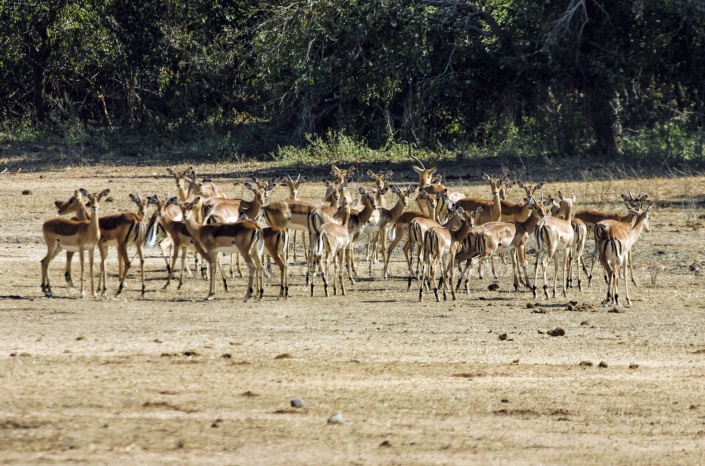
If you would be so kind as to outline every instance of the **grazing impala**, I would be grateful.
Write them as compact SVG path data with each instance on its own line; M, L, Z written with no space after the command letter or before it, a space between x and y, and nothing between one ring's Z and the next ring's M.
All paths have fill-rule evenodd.
M604 306L614 305L620 306L619 297L617 291L617 287L620 276L624 277L626 300L630 307L632 303L629 294L628 283L626 279L627 265L632 247L639 238L643 230L650 231L649 216L653 204L649 204L647 208L640 212L630 208L630 212L636 219L634 225L614 220L604 220L597 223L594 229L595 241L600 261L605 271L608 285L607 297L603 302Z
M73 252L79 252L81 271L80 288L81 298L85 298L84 285L84 251L88 251L89 263L89 270L91 282L91 293L97 298L94 286L93 267L95 247L100 239L99 217L98 212L101 198L109 193L108 189L98 193L88 193L85 189L80 190L82 195L88 197L89 207L93 211L90 220L78 221L62 218L56 218L48 220L43 224L43 234L47 249L47 255L41 260L42 276L41 289L48 298L53 296L48 275L48 268L50 263L62 249Z
M210 277L210 283L209 292L205 299L209 300L213 299L215 292L215 279L219 253L230 254L237 252L242 256L249 269L248 284L244 302L248 301L256 293L261 301L263 294L263 268L262 261L264 245L262 230L255 222L249 220L225 224L211 224L207 225L196 222L195 213L199 208L200 199L196 198L190 203L181 205L185 225L189 235L198 243L209 265ZM221 268L224 285L227 291L227 285ZM257 286L256 291L252 286Z

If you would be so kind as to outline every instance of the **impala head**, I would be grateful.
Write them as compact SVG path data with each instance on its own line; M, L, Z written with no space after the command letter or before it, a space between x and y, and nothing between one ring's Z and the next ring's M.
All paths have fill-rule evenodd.
M500 189L506 181L508 183L508 176L504 175L499 178L494 178L484 172L482 175L482 179L490 183L492 193L493 197L496 196L500 197Z
M60 201L55 201L55 205L57 208L59 215L66 215L66 214L79 211L82 207L82 195L80 191L76 190L73 196L70 197L65 203Z
M639 211L641 211L643 203L647 201L648 195L643 195L641 189L639 193L635 198L632 193L630 189L628 191L628 195L621 195L628 209L633 209Z
M137 204L138 214L143 217L145 216L146 209L149 203L149 197L142 199L140 194L139 193L135 194L129 194L130 201Z
M246 182L244 186L247 189L253 192L255 198L260 204L264 204L266 198L271 190L273 190L277 183L270 181L265 183L264 189L259 183L254 183Z
M335 176L336 180L335 184L340 184L346 181L350 177L354 175L356 171L356 167L354 166L349 167L347 170L338 168L337 166L333 165L330 174Z
M514 186L516 184L513 182L506 182L501 185L499 189L499 194L500 200L505 200L506 198L506 190Z
M79 191L83 196L88 198L88 206L95 212L99 210L99 206L101 198L109 194L110 190L106 189L99 193L90 193L82 188Z
M630 214L634 215L635 219L634 225L641 221L643 222L644 230L647 232L651 232L650 223L650 214L653 204L649 202L646 209L642 211L641 210L629 209Z
M543 195L540 201L538 201L532 196L527 199L528 206L541 218L549 216L549 209L546 208L549 201L544 201Z
M527 198L530 198L534 196L535 191L539 190L543 185L545 183L539 183L535 185L529 185L524 183L520 181L521 182L518 182L519 187L523 188L525 190Z
M195 197L199 197L208 198L209 194L203 190L203 184L199 182L193 181L189 186L187 195L187 199L192 199Z
M443 178L443 174L439 173L436 173L431 179L431 184L442 184Z
M419 175L419 186L422 187L431 184L431 178L433 174L437 171L437 167L433 167L426 169L424 165L418 158L414 156L410 153L409 156L420 166L412 165L412 169Z
M401 202L404 207L407 207L409 203L409 197L412 192L416 189L415 185L409 185L405 191L401 190L398 185L392 185L391 188L392 192L397 195Z
M279 182L285 184L288 188L290 192L290 197L293 199L297 199L298 192L298 188L299 188L301 184L307 181L307 177L303 177L299 174L296 180L292 179L288 174L286 177L280 177Z
M383 174L376 174L371 170L369 168L366 172L368 176L372 177L374 181L377 188L381 189L385 186L385 182L389 180L393 174L393 170L389 170Z
M201 204L201 198L197 196L194 200L186 203L179 203L181 208L184 221L188 221L192 213L196 214L200 210Z
M435 209L437 205L437 200L436 196L430 195L425 191L421 190L418 195L417 200L418 203L421 204L425 202L432 208Z
M375 209L377 205L374 195L365 188L363 187L359 187L358 190L361 196L361 201L364 205L368 205L370 208Z
M187 178L189 174L193 171L193 167L190 167L183 171L179 172L175 171L175 167L171 168L167 168L167 172L173 176L174 176L176 184L179 189L184 189L184 179L189 182L192 181Z
M466 212L466 216L468 221L470 222L470 226L474 226L475 224L476 218L484 211L484 207L480 206L473 212Z
M557 201L550 195L548 195L548 200L545 202L547 202L546 207L548 207L547 211L551 214L550 215L554 216L558 215L559 212L561 208L561 204Z

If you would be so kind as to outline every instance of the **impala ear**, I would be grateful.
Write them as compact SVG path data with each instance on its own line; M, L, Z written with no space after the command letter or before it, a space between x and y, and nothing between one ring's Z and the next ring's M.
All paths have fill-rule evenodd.
M135 203L140 204L140 200L139 197L132 194L129 194L129 197L131 201Z
M244 184L245 188L246 188L252 191L256 190L255 189L255 187L252 183L248 182L247 182Z
M83 196L86 196L86 198L89 194L89 192L83 188L81 188L77 191Z
M174 175L174 170L171 168L167 168L167 173L171 174L169 175Z
M363 187L359 187L358 190L358 191L361 195L365 195L368 194L368 190L367 189Z
M106 196L110 193L110 189L104 189L98 196L99 201L102 197Z
M374 172L370 169L369 168L366 172L367 175L371 177L374 177Z
M426 171L418 167L414 166L412 166L412 168L416 173L420 175Z
M324 179L323 182L326 187L332 188L332 185L330 181L326 179Z
M385 180L391 178L394 172L392 171L394 170L388 170L385 174L384 176Z
M277 184L275 182L271 182L271 180L265 188L265 191L269 191L273 190L276 186Z
M481 206L477 208L474 213L475 216L479 215L484 211L484 207Z
M380 192L383 195L387 193L389 189L388 187L385 187L381 189Z
M300 177L300 179L298 181L299 185L301 183L307 182L307 176L303 176L305 177Z
M542 182L537 184L536 184L533 189L533 191L535 191L541 188L542 186L543 188L544 183Z
M418 185L409 185L407 189L408 189L409 193L410 194L414 193L418 189Z
M484 173L481 176L482 179L486 181L490 181L491 179L491 178L488 174Z

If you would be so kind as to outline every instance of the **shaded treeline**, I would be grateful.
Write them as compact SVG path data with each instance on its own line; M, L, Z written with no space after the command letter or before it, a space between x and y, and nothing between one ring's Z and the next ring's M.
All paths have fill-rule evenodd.
M6 0L0 4L0 123L6 131L19 127L59 127L68 123L109 130L171 131L186 137L198 128L243 136L255 133L263 151L329 134L344 133L377 148L402 140L424 147L517 147L515 140L540 153L568 155L590 151L603 154L648 151L685 158L702 157L705 138L705 2L693 0L545 0L488 0L473 2L422 0L264 0L76 0Z

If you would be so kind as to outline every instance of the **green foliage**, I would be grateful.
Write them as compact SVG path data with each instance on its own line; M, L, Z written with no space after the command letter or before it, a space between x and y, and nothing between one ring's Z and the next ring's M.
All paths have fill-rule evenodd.
M571 156L588 152L646 154L665 161L702 159L705 121L705 3L690 0L609 2L605 0L536 1L522 0L485 0L478 2L435 0L378 0L341 2L334 0L240 0L231 2L160 0L35 0L0 3L0 123L6 141L42 138L102 148L101 135L149 134L158 139L195 147L185 153L220 160L261 157L331 161L337 156L349 161L396 156L388 150L410 143L427 150L447 148L470 154L507 154Z

